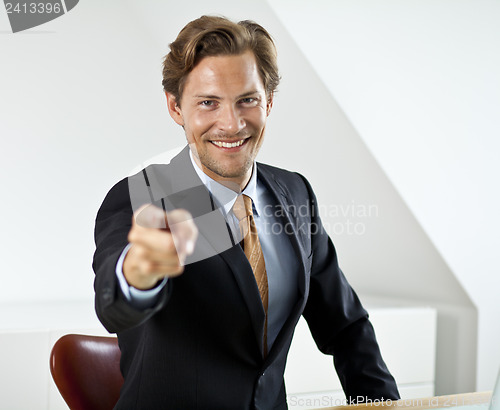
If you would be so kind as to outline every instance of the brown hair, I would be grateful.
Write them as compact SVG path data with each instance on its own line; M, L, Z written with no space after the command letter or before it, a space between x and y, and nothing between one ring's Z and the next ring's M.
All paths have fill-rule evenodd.
M180 32L175 41L170 44L170 51L166 56L163 63L163 79L162 84L165 91L173 94L179 105L185 82L188 75L201 59L208 56L229 55L239 55L249 50L254 53L258 69L268 98L276 89L280 80L277 64L277 58L275 45L269 33L261 26L253 21L247 20L235 23L223 17L209 16L202 16L186 25Z

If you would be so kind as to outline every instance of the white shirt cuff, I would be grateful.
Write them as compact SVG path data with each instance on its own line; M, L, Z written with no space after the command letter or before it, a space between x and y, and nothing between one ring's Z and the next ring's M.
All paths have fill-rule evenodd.
M128 244L124 249L121 254L116 265L116 275L120 285L120 288L127 301L128 301L135 307L139 309L145 309L153 307L157 301L159 294L167 282L168 278L166 276L159 285L152 289L145 290L141 290L129 285L123 273L123 262L132 244Z

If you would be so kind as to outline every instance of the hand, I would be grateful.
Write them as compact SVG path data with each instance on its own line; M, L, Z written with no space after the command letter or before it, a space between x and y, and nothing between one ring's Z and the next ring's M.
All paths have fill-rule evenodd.
M123 267L123 273L129 285L142 290L153 288L157 282L165 277L174 277L183 273L185 258L193 252L198 231L189 212L181 209L166 213L159 208L152 205L144 205L133 214L132 227L127 238L131 246L124 260Z

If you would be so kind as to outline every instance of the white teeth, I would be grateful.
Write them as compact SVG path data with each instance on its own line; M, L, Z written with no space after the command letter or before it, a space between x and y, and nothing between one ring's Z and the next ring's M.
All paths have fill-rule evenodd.
M245 140L241 140L236 142L230 143L219 141L211 141L213 144L219 147L232 148L240 146L244 143Z

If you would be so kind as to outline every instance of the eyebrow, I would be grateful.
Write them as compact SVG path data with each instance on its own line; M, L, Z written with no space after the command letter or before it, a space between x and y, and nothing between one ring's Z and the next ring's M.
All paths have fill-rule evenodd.
M206 99L221 99L221 97L216 95L196 95L195 98ZM250 91L237 96L237 99L243 98L260 93L256 90L254 91Z
M242 98L250 96L256 94L258 94L258 92L256 89L255 91L251 91L243 94L239 96L238 97L238 98Z

